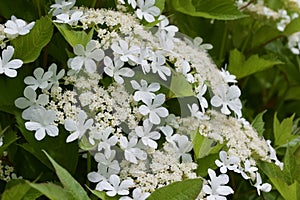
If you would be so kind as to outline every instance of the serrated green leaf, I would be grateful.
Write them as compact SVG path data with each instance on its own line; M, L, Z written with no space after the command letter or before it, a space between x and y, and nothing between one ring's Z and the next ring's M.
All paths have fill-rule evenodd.
M265 122L264 124L263 115L268 111L266 110L258 114L252 122L251 124L255 129L257 132L259 136L263 136L264 130L265 132L264 126Z
M61 24L55 24L59 31L68 43L73 47L77 44L80 44L84 46L85 47L87 43L91 40L92 40L93 32L94 31L93 29L87 34L86 32L82 31L76 31L71 29L70 27L65 24L59 25Z
M207 156L201 158L197 160L198 167L196 171L197 175L198 176L202 177L206 177L208 174L208 168L215 170L219 167L215 164L215 160L218 159L219 159L219 153L213 153L215 154L210 154ZM205 166L205 167L202 166L206 165Z
M150 200L160 200L158 199L165 200L189 200L196 199L196 198L199 194L202 188L202 180L200 179L190 179L179 182L175 182L169 185L155 190L147 199Z
M262 58L257 55L253 55L251 56L246 60L245 56L239 51L237 49L233 49L235 50L230 51L229 62L228 70L233 74L239 79L248 76L257 72L265 70L275 65L279 64L283 64L281 61L277 60L271 60Z
M215 1L207 0L184 0L186 1L180 0L169 0L168 3L170 5L177 11L191 16L209 18L209 19L226 20L233 20L245 17L247 16L245 15L238 10L233 1L229 0L213 0Z
M66 190L60 186L50 182L48 183L39 183L41 184L32 183L28 182L29 185L33 188L39 191L47 197L52 200L74 200L74 198L69 191Z
M43 151L46 155L52 164L55 169L56 173L58 177L65 189L69 191L72 195L74 200L90 200L86 192L76 180L70 175L68 171L63 168L57 163L51 157L46 151Z
M22 36L17 37L16 39L12 40L12 45L14 46L15 50L14 57L17 58L21 59L24 63L28 63L32 62L36 60L40 54L42 49L48 44L52 37L53 31L53 25L50 19L46 17L42 17L41 19L37 20L33 28L30 32L29 34Z
M274 117L273 126L275 141L275 146L278 147L282 146L288 143L292 140L296 138L298 136L292 134L293 123L294 115L293 115L290 117L285 119L280 123L277 117L277 112Z
M284 170L289 176L291 180L295 180L299 182L300 184L300 167L296 162L296 158L291 150L291 148L289 147L287 147L285 156L284 157Z

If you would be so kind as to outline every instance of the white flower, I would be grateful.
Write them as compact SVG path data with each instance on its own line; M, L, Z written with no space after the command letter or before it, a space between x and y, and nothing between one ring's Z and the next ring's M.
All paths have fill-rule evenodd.
M128 4L130 4L131 5L133 9L135 9L137 4L136 1L137 0L127 0Z
M196 90L197 91L197 95L196 95L199 101L201 107L201 111L204 113L206 108L208 108L208 103L205 97L204 96L207 90L207 85L203 83L203 84L200 85L200 83Z
M52 71L53 74L52 75L50 79L49 80L49 85L52 86L59 86L59 80L62 79L65 73L65 70L64 69L60 70L58 74L56 74L57 72L57 65L54 63L50 65L48 69L48 71Z
M67 137L66 142L68 143L81 138L85 133L88 129L90 129L93 123L93 119L89 119L87 120L86 121L87 117L86 113L82 110L80 110L77 117L77 121L71 120L73 119L66 119L64 126L66 130L71 132L71 134Z
M215 164L219 167L220 167L220 172L224 174L225 173L227 173L227 169L230 170L236 170L238 168L238 164L240 161L240 159L238 157L234 156L230 156L228 157L226 152L224 151L220 151L219 154L220 160L215 160Z
M33 27L35 23L36 22L32 22L28 24L23 20L22 19L18 19L14 16L11 16L11 20L9 20L5 23L5 27L4 31L7 35L8 38L15 38L19 35L24 35L28 34Z
M139 19L143 19L144 18L147 22L151 22L155 21L155 19L154 17L158 16L160 14L160 10L159 8L155 6L155 0L137 0L137 4L138 8L136 11L137 16Z
M135 185L132 179L122 181L121 183L120 178L120 177L116 175L111 175L108 182L106 179L99 183L99 188L101 191L105 190L107 191L106 194L111 197L118 195L128 195L129 193L129 188Z
M26 119L30 119L30 121L25 123L26 130L35 131L35 138L39 141L43 139L46 135L46 132L49 136L53 137L57 136L59 131L57 127L54 124L54 120L56 119L56 115L55 111L51 110L46 110L46 109L42 107L37 107L39 108L35 108L28 110L28 112L25 116Z
M144 74L150 72L150 65L148 61L150 54L153 53L151 49L145 46L142 46L139 50L138 52L137 50L137 55L135 55L133 54L130 58L136 65L140 65L142 69Z
M300 32L297 32L289 36L288 41L288 47L292 52L294 54L299 55L300 53Z
M139 112L144 116L149 114L149 119L151 123L155 124L159 124L161 121L160 117L167 117L168 115L169 114L167 109L163 107L162 106L162 105L165 101L165 95L163 94L159 94L154 98L153 102L151 99L147 99L145 103L147 105L141 105L139 108Z
M45 94L40 94L36 100L37 96L37 95L35 91L30 87L26 87L24 90L24 97L21 97L15 100L15 104L18 108L23 109L27 108L28 107L41 105L39 106L45 106L49 101L49 96Z
M192 74L189 73L191 69L189 62L188 62L185 60L183 60L181 65L181 69L179 68L176 69L176 70L181 72L186 78L187 81L191 83L194 83L195 81L195 80Z
M139 188L135 188L132 193L132 198L127 196L126 197L122 197L118 200L146 200L150 195L150 193L148 192L144 192Z
M143 121L143 126L137 126L135 129L136 135L141 138L142 143L147 146L152 147L150 148L156 149L158 145L157 144L155 140L158 140L160 137L160 133L156 131L151 131L153 124L147 119Z
M204 117L204 113L200 111L199 110L199 106L195 103L191 104L193 105L189 105L189 104L187 105L191 113L191 116L196 118L198 119L202 119Z
M173 145L174 146L176 145L174 139L175 141L176 136L174 135L173 134L173 130L171 126L167 125L168 126L160 127L160 129L163 133L165 136L166 141Z
M51 8L50 12L53 11L53 14L51 15L56 16L60 14L65 13L66 13L75 5L76 1L77 0L71 0L67 1L63 0L55 0L55 4L53 4L49 7Z
M69 59L68 64L73 70L78 71L84 66L88 73L93 73L96 71L97 65L96 61L98 62L102 60L104 57L104 53L102 49L97 48L98 41L92 40L87 43L86 48L82 47L84 46L80 44L75 45L74 48L74 52L77 56L73 58Z
M136 146L138 141L137 137L132 137L128 142L128 140L125 136L121 136L120 139L120 146L124 151L125 159L130 162L133 163L137 164L137 159L142 160L146 160L147 156L146 152L142 150L137 147Z
M222 68L221 70L221 74L225 81L225 82L230 83L237 83L236 76L229 73L230 72Z
M253 166L251 166L251 164L249 160L245 160L244 164L244 168L234 170L236 171L234 172L241 173L242 177L245 179L249 179L251 178L254 179L256 174L255 173L258 169L257 167ZM250 174L250 177L246 174L246 172Z
M120 168L119 164L117 160L114 160L116 153L116 151L114 150L112 150L110 155L106 155L102 153L96 153L94 156L95 159L98 163L98 168L105 168L105 169L109 175L116 174L120 172Z
M184 39L189 45L195 47L193 48L199 49L203 51L206 51L211 49L214 47L210 44L202 44L203 40L201 37L195 37L192 41L187 38L184 38Z
M132 77L134 76L134 72L132 69L125 67L123 67L124 63L124 62L120 60L121 59L115 57L114 60L114 64L110 57L106 56L104 58L104 62L105 66L104 68L104 72L111 77L115 78L114 79L117 83L122 84L124 83L124 79L120 76L128 77Z
M148 85L147 81L146 81L142 79L139 84L137 81L133 80L130 81L131 84L133 89L138 90L136 91L135 92L133 98L135 101L139 101L141 100L145 103L146 100L147 102L147 99L154 99L156 95L155 94L154 92L158 91L160 88L160 84L158 83L152 83Z
M0 148L3 144L3 136L1 136L0 139Z
M173 25L169 25L169 21L167 17L163 15L160 15L158 19L160 21L157 26L158 26L158 31L165 31L169 33L171 35L175 35L176 31L177 33L179 29L177 29L179 28Z
M208 195L206 198L208 199L206 200L226 200L226 198L224 196L234 193L234 192L231 187L223 185L226 184L229 182L229 179L228 175L224 174L217 176L216 175L215 171L211 169L208 169L208 173L210 178L211 179L207 182L211 185L204 185L202 189L202 191Z
M171 74L171 70L166 65L165 67L166 60L164 56L158 53L155 53L152 58L151 68L153 73L158 73L158 74L163 80L167 80L166 76L170 76Z
M127 41L123 40L118 40L118 44L117 42L115 42L111 45L111 49L120 56L120 60L124 62L128 62L129 60L133 60L135 59L135 55L140 51L140 48L136 46L129 46L129 43Z
M192 158L190 154L187 152L190 152L192 150L193 146L192 141L191 143L186 135L182 135L176 134L172 137L174 137L174 141L173 146L177 154L177 158L180 158L181 156L182 162L192 162Z
M46 89L49 85L49 81L53 74L53 72L52 71L48 71L44 73L44 69L40 68L36 68L33 73L34 74L34 78L33 76L29 76L24 79L25 84L30 85L28 86L35 90L38 88L42 89Z
M100 139L99 137L100 142L98 144L98 151L101 151L103 149L106 156L111 155L111 146L115 146L118 141L118 137L115 135L110 136L114 129L111 127L107 127L106 129L100 132Z
M228 115L232 112L228 109L228 107L236 113L238 117L241 117L242 115L241 111L242 105L240 100L239 97L241 94L241 93L240 89L236 86L234 85L229 87L229 88L224 85L221 85L218 87L217 88L215 96L213 96L211 100L211 104L216 107L218 107L222 106L221 111L224 114Z
M15 70L19 68L22 66L23 62L23 61L19 59L15 59L11 60L11 57L12 59L14 53L14 49L12 46L8 46L7 48L2 51L2 59L0 56L0 74L4 74L9 77L16 77L17 75L17 71Z
M76 12L71 12L59 14L56 16L56 20L54 20L54 22L68 24L72 26L73 25L77 25L78 21L84 18L83 13L82 11L74 11Z
M256 183L254 185L255 188L256 186L258 195L260 195L260 191L266 192L270 192L272 188L272 186L268 183L266 183L262 184L262 181L260 173L256 172Z
M269 156L271 160L275 161L275 165L276 165L282 170L283 170L283 166L284 164L277 159L279 158L277 158L275 149L271 146L271 141L269 140L267 140L267 144L269 149L270 154Z

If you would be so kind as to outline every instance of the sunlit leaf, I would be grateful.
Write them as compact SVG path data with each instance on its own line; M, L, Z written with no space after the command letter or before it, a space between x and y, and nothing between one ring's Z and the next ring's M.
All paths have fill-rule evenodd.
M202 180L200 179L190 179L179 182L175 182L164 187L155 190L147 199L150 200L156 200L160 199L171 200L189 200L196 199L196 198L199 194L202 188Z
M263 134L265 130L264 126L265 124L263 119L263 115L268 111L266 110L258 114L252 122L251 124L255 129L257 132L259 136L263 136Z
M197 0L169 0L168 3L169 4L177 11L191 16L209 18L209 19L228 20L232 20L241 18L246 16L238 10L233 1L229 0Z
M60 186L50 182L48 183L42 183L38 184L34 183L28 183L32 188L34 188L39 191L43 194L50 199L55 200L63 200L61 199L68 200L74 200L74 198L69 191L66 190Z
M241 52L236 49L231 51L230 50L229 63L228 70L233 74L239 79L248 76L257 72L265 70L278 64L282 64L282 62L278 60L273 60L262 58L257 55L254 55L250 56L247 60L245 57Z

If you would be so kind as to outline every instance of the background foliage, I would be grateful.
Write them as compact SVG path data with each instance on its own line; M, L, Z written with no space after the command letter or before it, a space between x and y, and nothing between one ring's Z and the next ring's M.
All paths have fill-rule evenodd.
M265 138L271 140L285 166L283 172L273 164L259 163L267 179L273 186L273 191L258 197L254 189L249 189L249 183L231 173L231 185L235 192L231 199L300 199L300 138L299 134L300 100L300 58L292 53L287 47L287 37L296 32L300 31L300 18L296 19L289 24L283 32L278 31L274 23L261 16L239 11L232 0L166 0L164 14L170 17L171 22L179 27L181 32L193 38L199 36L203 38L205 43L211 43L214 48L208 52L220 68L227 66L228 70L237 77L242 92L243 108L243 114ZM36 25L30 34L15 40L12 44L15 48L17 57L22 59L26 63L18 72L18 77L14 79L1 76L0 83L0 133L5 134L4 141L5 145L0 148L0 152L7 151L9 157L3 156L2 160L15 167L16 174L29 181L19 180L13 180L8 183L0 181L0 191L3 199L35 199L43 194L49 198L58 199L69 199L108 198L102 193L89 191L90 197L83 191L79 184L89 186L85 176L80 172L89 170L82 157L76 156L77 148L77 143L64 144L67 133L61 127L59 136L38 142L26 130L20 112L14 105L14 100L23 95L24 85L23 81L24 77L32 73L36 67L45 67L54 62L66 69L66 61L71 48L69 44L88 41L89 34L71 33L65 26L54 26L47 16L49 7L55 1L45 0L0 0L0 23L4 23L12 15L30 21L36 21ZM110 0L94 0L88 1L80 0L76 5L113 8L116 4ZM266 2L275 9L283 6L285 1L270 0ZM213 151L208 155L204 155L201 161L214 162L216 155ZM183 186L172 185L170 190L154 193L152 199L157 195L169 193ZM194 183L187 181L184 186L191 189L186 194L191 194L196 191L189 187ZM42 148L47 152L47 156L39 150ZM160 5L164 5L164 1L159 1Z

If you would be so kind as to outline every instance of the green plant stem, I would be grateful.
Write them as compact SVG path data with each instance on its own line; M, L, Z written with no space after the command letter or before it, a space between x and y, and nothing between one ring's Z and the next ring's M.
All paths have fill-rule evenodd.
M42 15L41 7L40 0L35 0L35 3L38 10L39 17L43 16Z
M87 156L87 174L91 172L91 160L92 158L90 153L88 151ZM86 184L89 188L90 187L90 183L88 179L86 182Z
M97 0L92 0L91 7L91 8L95 8Z
M224 32L221 45L219 53L219 60L222 60L224 58L225 54L226 43L228 39L228 28L226 23L225 21Z

